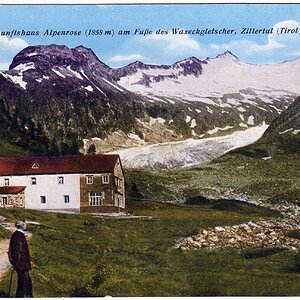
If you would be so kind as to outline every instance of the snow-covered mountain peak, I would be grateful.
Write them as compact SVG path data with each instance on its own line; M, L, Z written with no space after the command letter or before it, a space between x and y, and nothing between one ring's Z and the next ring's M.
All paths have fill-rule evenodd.
M231 59L235 61L238 61L239 59L238 57L228 50L225 51L225 52L216 56L216 58L220 58Z
M200 64L202 63L201 60L200 60L197 58L193 56L188 58L187 58L183 60L177 62L172 65L175 66L177 65L178 66L186 64L193 64L195 63Z

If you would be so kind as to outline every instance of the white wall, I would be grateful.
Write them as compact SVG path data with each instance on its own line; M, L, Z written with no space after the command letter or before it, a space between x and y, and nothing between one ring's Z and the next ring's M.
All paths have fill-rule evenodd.
M21 176L0 176L0 185L4 187L4 179L9 177L9 186L26 186L25 193L25 208L30 209L59 209L63 210L68 209L80 209L80 178L79 174L58 174L54 175L35 175L29 176L25 175ZM64 184L58 184L58 177L64 177ZM70 203L65 203L64 195L69 195ZM31 180L32 176L36 178L36 185L31 185ZM42 204L41 201L41 196L46 196L46 203Z

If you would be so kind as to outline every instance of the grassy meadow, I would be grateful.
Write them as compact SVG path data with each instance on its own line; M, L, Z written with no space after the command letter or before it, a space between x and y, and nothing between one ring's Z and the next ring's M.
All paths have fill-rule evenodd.
M69 215L17 209L0 209L0 214L12 221L23 219L40 222L42 225L30 225L29 229L33 235L29 241L32 258L33 269L31 272L34 290L34 296L38 297L121 296L231 296L243 295L247 296L280 295L300 295L300 275L295 270L296 252L287 250L275 249L263 252L259 249L228 250L230 249L181 251L172 247L180 237L198 233L200 229L222 225L230 225L252 220L273 218L279 214L269 210L243 206L227 210L221 210L214 208L209 204L198 206L193 205L160 203L148 201L128 201L127 210L133 211L135 215L151 216L151 218L133 218L129 219L103 218L86 215ZM0 295L4 297L8 296L9 271L0 282ZM13 290L16 284L16 275L14 275Z
M139 199L166 200L176 202L184 202L190 197L201 195L215 198L233 195L245 196L249 198L271 201L274 199L278 202L283 201L298 203L300 204L300 162L298 154L275 156L264 161L261 156L250 153L238 153L242 150L236 150L236 152L222 157L209 163L186 168L163 170L137 170L139 169L126 170L127 193L129 198Z

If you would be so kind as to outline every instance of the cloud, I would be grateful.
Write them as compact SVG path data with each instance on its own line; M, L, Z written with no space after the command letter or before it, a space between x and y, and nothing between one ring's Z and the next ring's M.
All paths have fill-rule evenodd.
M278 63L296 58L300 56L300 23L295 20L284 20L273 25L273 32L269 34L247 35L236 35L234 39L223 42L213 41L207 41L203 38L198 36L184 35L173 35L170 30L168 34L155 34L132 38L123 49L120 49L120 54L127 53L139 53L141 54L123 55L117 55L110 59L113 62L118 63L139 60L145 61L156 64L170 64L190 56L195 56L201 59L208 57L213 57L228 50L235 54L243 61L257 64ZM297 34L291 33L291 30L295 31L299 27Z
M22 48L28 47L29 45L26 41L19 38L8 39L6 36L0 36L0 47L3 48L24 49Z
M0 63L0 70L7 70L9 66L9 65L8 61L12 62L13 57L21 50L29 45L25 40L18 38L16 38L10 39L5 36L0 36L0 57L2 61Z
M152 41L158 42L160 47L166 52L170 52L169 51L181 53L187 51L200 51L201 48L199 43L188 35L173 35L169 34L163 35L151 35L144 37L144 40L147 41L154 42Z
M284 60L289 60L293 57L299 56L300 52L299 50L300 46L300 31L297 33L293 33L290 31L294 31L298 28L300 29L300 23L294 20L285 20L274 25L272 33L268 35L265 43L259 43L255 40L246 39L238 40L233 40L226 43L216 43L203 46L204 52L209 53L223 52L224 51L229 50L244 60L249 61L247 60L255 61L260 63L265 61L270 63L275 62L280 62Z
M130 55L116 55L111 58L110 61L115 62L124 62L140 60L146 59L144 57L138 54L132 54Z

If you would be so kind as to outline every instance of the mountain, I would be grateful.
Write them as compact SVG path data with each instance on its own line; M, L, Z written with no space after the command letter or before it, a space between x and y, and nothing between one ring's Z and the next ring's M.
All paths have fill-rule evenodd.
M270 102L270 97L275 98L277 96L291 94L300 94L300 88L298 84L297 74L300 64L300 60L272 65L253 65L240 61L235 55L228 51L213 58L207 58L202 60L192 57L173 64L169 66L162 66L148 65L137 62L126 67L116 70L118 83L127 89L155 99L161 97L166 100L198 101L212 105L225 107L238 106L244 103L252 105L251 100L256 100L254 96L261 97L262 102ZM241 94L236 104L234 101L226 101L225 95L238 93L239 91ZM285 76L289 78L294 80L286 80ZM128 73L123 71L128 69Z
M0 96L11 118L14 114L16 121L22 127L20 131L25 132L29 130L31 121L35 126L40 126L41 134L48 139L48 145L39 150L44 154L58 150L63 154L78 150L84 138L96 136L100 138L105 137L109 132L119 130L126 132L135 129L135 106L138 110L138 104L134 104L135 99L138 103L138 98L112 81L111 69L99 60L92 51L81 46L71 49L65 46L49 45L51 46L31 46L21 51L13 60L8 71L0 73ZM54 149L50 149L52 144Z
M255 66L244 63L228 51L214 58L199 59L193 56L170 65L150 65L138 61L121 68L113 69L101 61L92 50L81 46L72 49L62 45L28 46L15 56L8 70L0 73L0 96L5 122L0 131L0 139L4 134L5 129L9 133L5 139L38 154L55 154L76 153L79 149L85 152L95 144L97 152L104 152L122 147L163 142L177 141L189 138L201 138L229 134L235 131L270 122L292 103L300 91L300 80L296 75L300 65L299 60L276 65Z
M268 149L271 154L277 153L282 154L300 154L300 97L298 97L289 107L276 118L272 121L270 125L262 137L258 142L259 145L264 145Z

